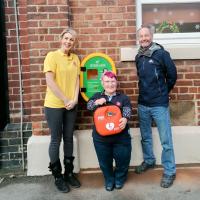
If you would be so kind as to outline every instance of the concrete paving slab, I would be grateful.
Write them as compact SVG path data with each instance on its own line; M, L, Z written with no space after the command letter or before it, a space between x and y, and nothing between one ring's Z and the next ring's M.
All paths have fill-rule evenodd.
M150 170L143 174L138 175L131 171L129 173L128 179L123 189L119 190L115 190L111 192L107 192L104 188L103 184L103 178L101 173L92 173L88 174L83 172L79 174L79 178L82 184L81 188L77 189L73 189L68 193L60 193L54 186L53 178L50 176L35 177L19 176L10 178L5 176L3 180L0 184L0 199L3 200L200 200L200 168L185 168L183 169L177 169L177 177L175 181L173 186L167 189L161 188L159 185L162 174L162 170L158 169Z

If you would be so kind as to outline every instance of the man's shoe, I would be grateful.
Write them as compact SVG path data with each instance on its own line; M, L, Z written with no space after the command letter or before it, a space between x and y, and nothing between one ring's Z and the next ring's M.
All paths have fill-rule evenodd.
M172 175L169 175L163 174L161 181L160 186L164 188L169 188L173 183L176 177L176 174Z
M143 161L141 165L135 167L135 172L136 174L140 174L148 170L149 169L150 169L155 167L155 163L149 164L147 164L147 163Z
M119 189L118 190L123 188L123 184L115 184L115 189Z
M114 188L114 184L107 184L106 183L105 188L107 191L112 191Z

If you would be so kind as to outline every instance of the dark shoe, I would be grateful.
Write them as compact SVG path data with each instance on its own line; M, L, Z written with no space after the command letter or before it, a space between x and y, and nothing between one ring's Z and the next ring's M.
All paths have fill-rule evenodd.
M122 189L123 188L123 184L115 184L115 189Z
M69 187L64 180L63 177L58 177L60 178L55 178L55 184L57 188L60 192L67 193L71 190L70 189Z
M154 168L155 167L155 163L149 164L148 164L143 161L141 165L135 167L135 173L140 174L148 170L149 169Z
M79 188L81 185L79 181L75 176L73 173L69 173L71 174L66 174L64 175L64 179L68 184L74 188Z
M59 159L58 161L49 164L49 168L52 173L53 177L54 175L55 180L55 184L58 190L65 193L69 192L70 190L69 186L66 184L61 173L62 171L62 169L61 164Z
M64 180L74 188L79 188L81 185L79 181L75 176L73 172L74 167L73 163L74 157L72 156L70 157L64 157L65 172L64 173Z
M106 190L108 191L112 191L114 188L114 184L107 184L105 187Z
M169 175L163 174L161 181L160 186L164 188L169 188L173 183L176 177L175 173L174 175Z

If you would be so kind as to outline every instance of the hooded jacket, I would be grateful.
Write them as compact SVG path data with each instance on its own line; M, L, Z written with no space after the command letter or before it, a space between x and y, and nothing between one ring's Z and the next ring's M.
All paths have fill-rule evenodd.
M146 49L140 48L136 56L135 60L136 62L137 72L139 80L139 91L138 102L139 104L151 107L158 106L163 106L167 107L169 103L169 93L173 88L176 82L177 78L177 72L176 67L169 54L162 46L156 43L152 43L149 48Z

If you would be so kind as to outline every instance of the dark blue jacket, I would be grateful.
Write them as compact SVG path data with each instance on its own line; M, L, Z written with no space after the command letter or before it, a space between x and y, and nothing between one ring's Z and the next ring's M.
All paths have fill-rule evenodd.
M147 106L151 107L158 106L163 106L167 107L169 103L169 93L175 85L177 77L177 72L176 67L169 54L162 46L155 43L153 43L154 48L149 48L148 52L140 52L136 56L136 62L137 72L139 79L139 92L138 103Z

